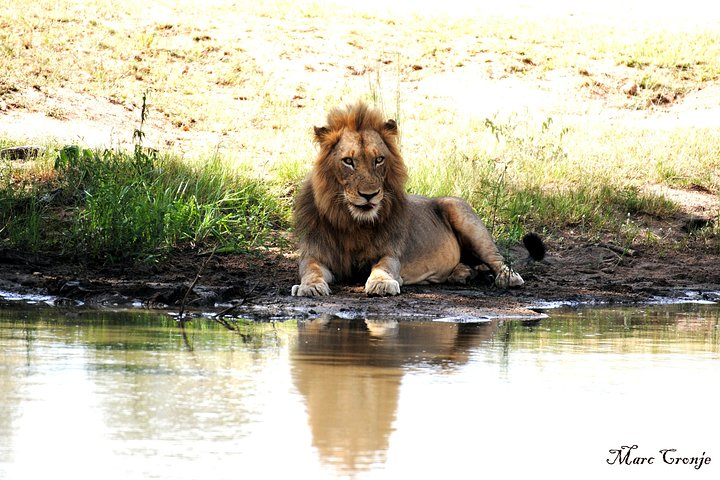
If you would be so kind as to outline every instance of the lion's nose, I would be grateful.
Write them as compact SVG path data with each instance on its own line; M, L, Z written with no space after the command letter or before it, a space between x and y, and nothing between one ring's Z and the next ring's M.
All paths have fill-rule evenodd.
M358 192L361 197L365 198L367 202L370 202L370 200L380 193L380 190L378 190L372 193L368 193Z

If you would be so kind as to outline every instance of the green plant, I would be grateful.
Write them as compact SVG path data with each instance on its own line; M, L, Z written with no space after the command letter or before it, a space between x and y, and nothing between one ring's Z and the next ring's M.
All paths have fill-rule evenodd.
M249 251L276 241L275 231L286 226L286 212L261 183L228 170L218 158L192 166L183 161L138 147L131 153L110 150L96 151L68 145L57 152L53 165L54 175L50 181L38 182L36 178L28 177L18 183L11 172L0 174L0 239L15 247L35 251L54 251L73 256L81 255L89 261L114 262L132 260L156 260L176 248L187 246L202 249L216 247L221 251Z

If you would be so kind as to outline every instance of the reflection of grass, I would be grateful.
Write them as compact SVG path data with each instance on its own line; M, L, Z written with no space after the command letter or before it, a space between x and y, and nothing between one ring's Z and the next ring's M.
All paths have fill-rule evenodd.
M263 322L240 319L232 320L238 328L231 334L222 325L207 318L195 317L185 323L185 336L187 343L182 342L177 318L152 312L95 310L92 314L70 315L47 309L32 310L25 307L17 309L5 306L0 312L0 325L5 329L20 329L34 334L44 331L51 331L55 339L82 343L107 351L118 349L130 354L135 351L146 362L148 358L146 351L163 351L184 350L189 347L198 351L212 350L229 351L225 347L241 347L234 355L244 352L250 354L262 350L264 354L271 354L286 345L288 340L297 331L297 322L292 320L283 322Z
M549 317L532 326L522 322L505 322L501 328L505 331L496 336L517 346L540 345L557 353L570 354L590 351L606 353L669 353L681 348L683 352L716 353L720 347L720 336L717 331L720 324L720 312L716 305L701 305L686 304L649 307L639 311L633 308L599 309L548 310Z

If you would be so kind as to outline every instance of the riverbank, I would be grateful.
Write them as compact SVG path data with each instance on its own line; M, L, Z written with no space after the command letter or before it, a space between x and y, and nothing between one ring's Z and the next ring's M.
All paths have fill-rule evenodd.
M29 295L46 295L43 299L64 309L140 307L191 313L221 313L225 316L262 319L312 318L327 314L356 318L418 318L466 320L488 318L537 318L539 310L556 305L632 304L668 301L720 301L720 271L717 267L717 255L691 244L687 249L662 251L656 248L625 250L611 244L567 238L562 241L549 240L547 258L541 262L515 262L526 282L522 288L504 291L479 282L464 286L432 285L404 287L400 296L388 298L367 298L362 290L362 285L333 285L333 296L322 298L299 298L290 296L290 288L297 280L296 262L291 252L268 252L262 255L228 255L198 256L191 252L173 254L166 262L152 266L94 267L70 264L59 258L34 256L0 249L0 291ZM517 258L523 258L519 247L514 249Z

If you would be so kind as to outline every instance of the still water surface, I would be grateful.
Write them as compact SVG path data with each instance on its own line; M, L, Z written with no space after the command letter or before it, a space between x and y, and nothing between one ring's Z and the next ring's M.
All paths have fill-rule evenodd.
M153 479L330 478L514 478L527 474L542 478L720 478L720 398L717 387L720 376L720 308L716 305L676 305L614 310L579 310L549 311L550 317L534 323L513 321L472 324L331 319L242 326L235 333L209 320L193 320L183 335L172 318L140 312L120 313L94 312L68 316L53 310L0 310L0 479ZM709 456L713 461L697 470L690 465L608 465L609 450L635 444L639 455L659 457L659 449L677 449L677 456Z

